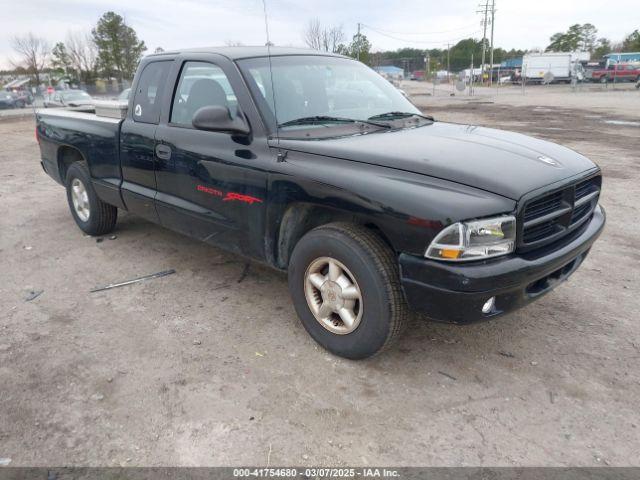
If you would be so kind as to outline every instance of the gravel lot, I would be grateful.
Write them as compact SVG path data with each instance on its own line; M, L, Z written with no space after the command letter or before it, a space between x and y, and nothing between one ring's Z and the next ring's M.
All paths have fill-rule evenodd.
M407 334L394 349L369 361L353 362L334 357L318 348L300 325L289 300L285 276L254 264L246 273L244 260L125 214L120 217L115 239L84 237L68 213L64 190L42 173L32 120L0 121L0 259L0 458L11 458L11 465L373 465L582 465L639 465L640 444L640 356L639 293L640 117L640 93L628 91L569 95L540 90L527 96L429 97L419 84L406 86L425 110L440 119L512 129L569 145L601 164L605 176L602 202L608 213L608 227L587 260L571 280L528 308L491 322L465 327L434 324L415 317ZM174 275L104 292L90 293L91 288L175 267ZM31 291L44 293L29 301Z

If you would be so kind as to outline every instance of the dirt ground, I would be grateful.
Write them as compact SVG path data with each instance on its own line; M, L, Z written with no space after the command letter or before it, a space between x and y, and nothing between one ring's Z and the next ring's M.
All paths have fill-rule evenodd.
M353 362L334 357L317 347L301 326L290 302L284 275L252 264L247 274L243 260L128 215L121 215L114 239L84 237L68 213L64 191L41 171L32 120L0 122L0 458L11 458L11 465L351 465L440 466L639 465L640 444L640 304L638 286L640 279L639 217L640 185L640 92L595 93L592 107L585 94L563 103L551 95L455 97L422 95L414 85L417 102L438 119L512 129L568 145L601 164L604 174L603 204L608 214L607 229L580 270L566 283L528 308L491 322L462 327L431 323L414 317L406 335L393 350L367 361ZM161 279L92 294L91 288L172 268L177 272Z

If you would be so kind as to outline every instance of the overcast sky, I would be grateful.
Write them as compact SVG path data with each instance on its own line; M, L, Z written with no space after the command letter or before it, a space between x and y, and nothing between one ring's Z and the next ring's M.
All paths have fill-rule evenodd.
M262 0L29 0L18 3L14 0L0 0L0 67L7 68L12 54L10 40L12 36L33 32L53 43L63 40L69 31L89 31L104 11L113 10L125 17L151 51L160 46L166 50L180 48L220 45L232 41L249 45L264 44L266 40ZM358 21L364 24L363 31L371 41L375 50L395 49L400 47L437 48L469 36L482 37L480 15L476 13L480 0L266 0L271 41L278 45L303 46L302 32L309 19L316 18L328 25L342 25L349 39L356 31ZM598 34L616 41L640 26L640 13L637 0L618 0L613 4L596 0L496 0L495 45L505 48L545 47L552 33L566 30L571 24L591 22L598 28Z

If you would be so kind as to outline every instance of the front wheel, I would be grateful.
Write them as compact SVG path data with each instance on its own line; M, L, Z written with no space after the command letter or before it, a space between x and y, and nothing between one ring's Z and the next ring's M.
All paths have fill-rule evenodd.
M68 170L66 176L66 185L68 202L73 218L80 229L87 234L94 236L107 234L114 229L117 219L117 208L100 200L92 186L90 174L85 164L81 162L76 162L71 165Z
M401 291L397 261L393 252L377 234L363 227L345 223L333 223L313 229L299 241L292 254L288 272L289 286L294 305L304 327L316 342L336 355L351 359L363 359L382 351L398 338L406 322L407 308Z

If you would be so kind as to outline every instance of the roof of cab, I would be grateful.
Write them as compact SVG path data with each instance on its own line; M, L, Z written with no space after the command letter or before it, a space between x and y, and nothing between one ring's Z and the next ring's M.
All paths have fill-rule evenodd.
M209 47L177 50L148 55L148 57L158 57L166 55L174 55L194 53L207 53L223 55L232 60L236 60L248 58L275 56L308 55L341 57L348 58L341 55L304 48L286 47L248 46L223 46L219 47Z

